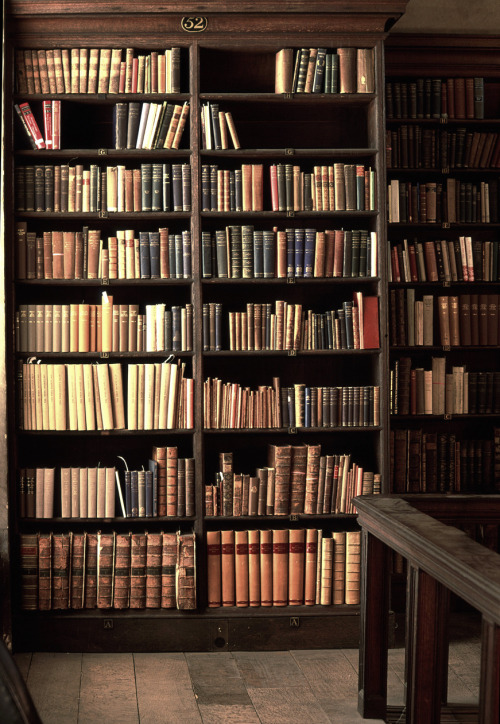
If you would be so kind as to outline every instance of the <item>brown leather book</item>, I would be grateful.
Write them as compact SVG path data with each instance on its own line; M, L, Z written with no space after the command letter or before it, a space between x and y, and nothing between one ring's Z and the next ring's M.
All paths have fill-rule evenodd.
M307 451L307 445L292 446L292 453L290 473L290 514L299 514L304 512L304 504L306 485Z
M235 606L236 602L235 579L235 530L228 530L226 531L221 531L221 579L222 601L222 607L228 607Z
M461 343L460 334L459 300L459 296L449 296L449 310L450 332L450 342L451 346L460 346Z
M291 445L268 445L268 465L275 468L275 482L274 515L287 515L289 512L290 490L290 477L291 471L292 449Z
M357 93L375 93L375 79L374 56L374 48L357 48Z
M147 539L145 533L131 533L131 552L130 587L130 594L129 607L133 609L140 609L145 608L146 602L146 551Z
M166 448L166 510L164 514L168 516L176 516L177 512L177 481L178 459L178 447L170 446Z
M340 83L339 85L340 93L356 93L357 89L357 71L356 67L357 63L357 49L350 47L337 48L337 52L339 57L339 67Z
M307 445L306 470L304 510L303 512L307 514L312 514L316 513L319 476L319 471L321 451L321 445L317 444L313 445Z
M161 608L162 579L162 549L163 545L161 533L154 533L148 532L146 536L146 591L145 602L146 608Z
M478 299L479 304L478 308L479 310L478 320L479 324L479 345L483 346L488 344L488 294L479 294Z
M451 342L450 331L450 324L449 301L448 296L438 296L437 300L438 304L439 325L440 331L440 344L443 346L450 346Z
M317 549L318 533L317 529L306 529L304 573L304 605L315 605L316 591L317 559Z
M222 603L221 578L221 531L209 531L207 533L207 576L208 598L208 607L220 607Z
M131 554L131 533L116 533L115 563L114 574L113 597L113 607L117 609L124 609L129 608L130 598Z
M74 609L80 609L84 608L84 591L85 575L86 545L87 533L72 533L71 554L70 608Z
M96 533L88 533L86 543L85 577L84 590L84 608L89 609L97 608L97 558L98 542Z
M283 530L272 530L273 581L273 606L286 606L288 603L288 567L289 545L289 532L287 528Z
M304 585L305 557L306 529L289 529L289 576L288 605L304 605Z
M97 568L97 607L106 609L113 607L113 593L116 533L111 533L98 533Z
M38 537L38 610L50 610L52 606L52 533L40 533Z
M194 532L192 533L177 534L177 555L176 578L176 596L177 608L180 610L194 610L196 606L196 544Z
M321 569L320 598L320 605L331 605L332 601L333 567L333 558L334 542L332 538L324 536L322 540Z

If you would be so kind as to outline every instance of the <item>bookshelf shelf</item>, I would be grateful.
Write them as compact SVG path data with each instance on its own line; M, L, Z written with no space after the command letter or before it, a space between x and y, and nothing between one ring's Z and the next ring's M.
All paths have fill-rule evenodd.
M498 73L498 39L433 36L429 41L413 36L390 39L386 47L388 184L397 184L403 196L414 194L414 188L426 189L419 201L436 200L437 216L431 208L431 222L406 221L421 218L414 213L405 216L406 201L400 204L402 222L388 223L390 277L389 360L392 389L390 409L391 490L395 492L486 493L500 492L500 482L494 461L500 420L497 389L498 321L498 285L500 278L497 256L499 222L498 209L498 104L500 89ZM469 263L464 264L461 249L468 249ZM401 109L391 106L391 90ZM434 114L434 118L414 117L418 115ZM406 92L409 105L402 99ZM395 192L391 203L397 204Z
M220 4L202 34L187 34L172 0L158 8L125 2L120 5L120 30L115 32L117 4L51 3L40 16L19 0L9 3L5 97L6 241L7 359L8 492L12 558L9 621L15 650L121 651L208 650L290 646L290 611L302 621L292 640L295 647L358 644L359 596L354 578L359 568L359 531L351 502L353 495L387 486L387 364L385 273L385 173L383 67L384 27L404 11L406 0L375 0L366 14L366 0L353 0L347 12L342 0L251 12L234 2ZM262 574L262 606L212 606L213 570L209 572L213 536L232 531L236 537L258 533L261 556L268 555L267 540L287 536L287 555L294 536L309 537L316 549L314 606L297 605L290 590L290 605L267 605ZM303 351L205 351L206 305L223 305L223 346L230 347L225 314L259 304L293 306L297 329L321 322L334 306L337 341L353 331L370 349L307 349ZM167 311L181 307L180 337L190 351L27 352L52 333L52 349L127 349L117 339L167 339ZM204 404L206 380L232 379L232 409L237 409L236 388L240 386L248 414L244 427L205 428L218 414L215 395ZM256 278L213 278L225 233L231 275L239 257L236 227L252 231ZM295 166L294 207L309 211L271 211L285 206L271 185L270 166ZM267 515L238 515L238 477L258 480ZM306 69L306 54L316 92L294 92L274 92L294 78L282 61L292 56ZM34 150L13 105L26 103L53 148ZM27 563L34 546L37 570L61 568L67 598L35 581ZM343 587L321 582L321 559L325 570L335 542ZM311 388L311 427L299 425L302 379L324 386ZM294 230L294 278L282 276L283 235ZM223 203L207 203L206 166L216 167ZM58 331L48 326L58 310L73 343L59 346ZM117 471L129 517L122 518L118 494L112 496ZM309 277L310 246L300 246L306 232L309 245L314 235L315 277ZM100 587L96 598L90 577L97 546L102 557L94 568ZM85 574L69 576L82 550L86 553ZM270 235L281 245L271 279ZM61 111L61 150L49 128ZM93 415L103 417L102 429L85 429ZM98 507L104 516L91 515L96 475ZM57 429L64 408L72 430ZM150 327L134 327L136 311ZM135 515L142 504L156 516ZM336 424L371 419L376 425ZM146 143L134 127L144 122ZM46 61L49 92L42 91ZM192 310L192 345L186 343ZM86 346L88 338L113 342ZM54 73L60 51L62 78ZM182 12L200 12L190 1ZM144 566L144 581L131 581ZM176 583L166 569L186 578ZM274 582L286 580L276 568ZM270 603L281 601L276 587ZM171 130L176 142L165 148ZM279 460L289 455L288 471ZM250 427L259 418L267 427Z

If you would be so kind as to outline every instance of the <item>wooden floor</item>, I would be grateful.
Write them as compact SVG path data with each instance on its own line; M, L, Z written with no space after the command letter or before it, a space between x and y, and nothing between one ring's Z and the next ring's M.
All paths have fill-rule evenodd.
M26 681L44 724L237 724L328 724L349 724L380 720L363 720L357 713L357 685L358 649L342 650L308 650L277 652L244 652L129 654L81 654L25 653L15 655L15 659ZM450 649L449 685L448 701L460 704L472 704L478 701L479 641L476 631L455 623L455 631ZM389 651L389 705L402 705L403 699L404 648L398 647ZM465 713L461 716L443 715L443 722L465 722L478 721ZM391 712L387 721L404 723L404 716Z

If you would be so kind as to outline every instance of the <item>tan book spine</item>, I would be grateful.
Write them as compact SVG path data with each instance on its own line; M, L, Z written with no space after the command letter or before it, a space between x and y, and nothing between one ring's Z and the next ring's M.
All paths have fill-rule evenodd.
M88 468L87 475L87 483L88 505L88 517L93 518L97 517L97 468Z
M137 415L138 409L138 364L128 364L127 385L127 430L138 430L138 425Z
M105 509L106 487L106 469L103 467L97 467L97 489L96 494L97 500L96 513L96 517L101 518L105 518Z
M112 49L108 48L101 48L100 50L98 74L98 93L109 93L109 83L112 53Z
M67 393L68 425L69 430L74 431L78 429L77 407L76 402L76 389L75 366L74 364L66 364Z
M79 77L78 82L79 88L78 92L81 94L87 93L88 83L88 70L89 56L87 48L79 48Z
M75 390L76 405L77 419L77 429L82 431L88 429L86 425L85 400L85 392L83 371L84 365L82 364L74 364Z
M249 587L249 607L256 607L261 605L261 583L260 560L260 530L248 530L248 565Z
M79 48L72 48L70 52L71 84L71 94L79 94Z
M95 402L94 399L94 387L93 380L92 365L88 364L83 365L83 387L86 428L88 430L96 430Z
M66 374L65 365L61 364L62 365L54 365L54 378L55 400L55 430L67 430L66 399Z
M222 603L221 574L221 531L207 531L207 576L208 598L208 608L220 607Z
M178 448L174 446L170 446L166 448L166 516L176 516L177 512L177 504L178 500L177 489L178 453Z
M236 602L235 579L235 530L229 530L227 531L221 531L221 578L222 600L222 607L228 607L235 606Z
M271 530L260 530L260 548L261 596L261 606L273 606L273 539Z
M99 364L96 366L99 394L99 400L102 419L103 429L108 430L114 429L112 398L108 364Z
M305 552L304 592L304 605L315 605L316 599L316 586L317 564L317 551L318 531L315 529L306 529Z
M345 600L346 604L359 605L360 601L360 575L361 553L360 549L361 545L361 533L358 531L346 531L346 577Z
M273 561L273 606L286 606L288 603L288 566L289 544L289 532L286 528L285 530L272 530L272 537Z
M332 538L324 537L322 540L322 553L321 576L321 590L320 601L321 605L331 605L332 601L333 553L334 542Z
M289 580L288 601L289 605L303 605L304 603L305 548L306 540L306 529L289 529Z
M109 75L109 82L107 92L115 94L119 92L120 72L122 50L115 48L111 50L110 66Z
M63 466L60 471L61 508L61 517L66 518L71 517L71 469Z
M115 467L107 467L105 470L105 518L113 518L115 515Z
M248 531L244 530L243 531L237 530L235 533L235 585L236 607L247 607L249 604L249 571L248 548Z
M125 429L125 410L123 389L122 368L120 363L109 364L109 368L111 383L111 388L112 402L114 425L114 429Z
M292 93L293 77L293 48L284 48L276 53L275 70L275 93Z
M39 78L40 76L41 94L49 94L50 92L47 63L46 50L40 49L36 51L38 60Z
M332 601L334 605L342 605L345 601L345 576L346 554L346 536L345 531L333 531L332 536L334 541L333 566L333 592Z
M240 141L237 132L231 112L224 112L225 118L234 149L240 149L241 147Z

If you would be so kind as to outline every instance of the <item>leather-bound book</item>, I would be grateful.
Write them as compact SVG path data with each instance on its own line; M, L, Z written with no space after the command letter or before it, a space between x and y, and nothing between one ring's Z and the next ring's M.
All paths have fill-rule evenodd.
M220 607L222 603L221 575L221 531L209 531L207 533L207 576L208 598L208 608Z
M221 531L221 573L222 607L228 607L235 606L236 602L235 581L235 530Z
M248 530L248 576L249 582L248 605L252 607L256 607L261 605L261 580L260 557L260 530Z
M52 606L52 533L40 533L38 539L38 610L50 610Z
M245 607L249 605L249 571L248 548L248 531L244 530L243 531L237 530L235 533L235 583L236 607Z
M361 544L361 535L360 531L346 531L346 564L345 603L355 605L360 603L360 582Z
M23 610L38 610L38 560L39 556L38 551L38 533L30 534L20 533L20 567L21 589L21 606Z
M332 603L335 605L342 605L345 601L345 578L346 556L346 531L333 531L332 536L334 544L333 557L333 566Z
M289 544L289 532L287 528L283 530L272 530L273 580L273 606L286 606L288 602L288 566Z
M337 48L337 52L339 57L340 93L356 93L358 84L357 81L357 49L350 47Z
M260 572L261 606L269 607L273 605L273 579L274 575L273 566L273 531L269 530L260 530Z
M53 534L52 553L52 609L67 609L69 606L69 589L70 567L70 535L66 533Z
M141 609L146 607L146 551L147 539L145 533L131 533L131 555L130 578L130 596L129 607L133 609Z
M304 582L305 560L305 549L306 533L305 529L289 529L289 555L288 602L289 605L304 605Z
M177 554L177 535L174 533L162 533L162 553L161 576L161 608L176 608L176 576Z
M162 534L148 532L146 542L146 608L161 608L161 595L162 579L161 575L162 563Z
M88 533L86 542L85 563L84 599L84 608L89 609L97 608L97 563L98 537L96 533Z
M129 608L130 600L131 568L131 533L116 533L115 561L113 593L113 607L116 609L124 609Z

